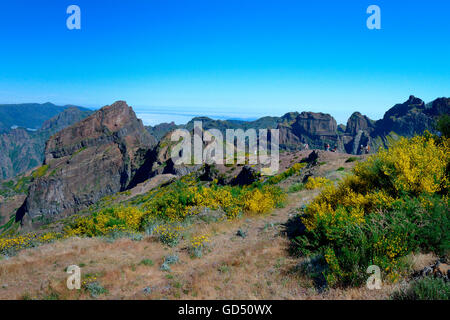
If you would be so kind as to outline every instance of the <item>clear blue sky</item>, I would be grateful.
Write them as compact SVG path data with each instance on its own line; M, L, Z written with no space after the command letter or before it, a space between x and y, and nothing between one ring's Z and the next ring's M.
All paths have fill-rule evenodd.
M442 96L450 96L450 1L378 0L304 1L270 0L177 0L58 0L12 1L0 0L0 103L41 102L50 101L59 104L75 104L98 108L121 98L142 112L158 110L231 114L235 116L254 117L265 115L280 115L288 111L321 111L330 113L340 122L344 122L351 113L357 110L377 120L392 104L405 101L411 93L427 101ZM71 31L66 28L66 9L72 3L81 7L82 30ZM366 8L372 4L380 5L382 30L367 30L366 25Z

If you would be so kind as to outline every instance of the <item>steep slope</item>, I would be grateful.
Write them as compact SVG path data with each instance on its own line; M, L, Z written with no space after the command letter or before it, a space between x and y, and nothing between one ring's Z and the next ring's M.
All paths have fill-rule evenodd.
M172 122L169 123L161 123L157 125L153 126L147 126L145 127L150 134L158 141L160 141L167 133L181 127Z
M376 133L380 135L387 135L392 131L402 135L411 136L415 134L423 132L423 129L432 128L434 121L433 117L428 115L424 101L411 95L408 100L401 104L397 104L390 109L385 113L383 118L376 123Z
M330 144L331 148L336 147L338 151L356 154L362 153L361 146L371 146L372 151L389 145L390 141L395 140L400 136L411 137L427 130L434 133L437 118L445 114L450 114L450 98L439 98L428 104L416 97L410 96L408 100L403 103L395 105L386 112L383 118L377 121L372 120L358 112L354 112L348 120L346 126L337 126L334 118L328 114L308 112L296 113L289 113L282 117L278 125L280 132L280 144L281 148L293 150L302 148L306 142L312 148L322 149L326 143Z
M106 106L80 122L59 132L50 138L46 145L44 165L38 170L39 174L32 184L26 201L17 214L17 220L42 216L49 217L73 213L97 201L104 196L125 190L142 164L149 149L155 144L155 140L145 129L141 120L137 119L133 110L123 101L119 101L109 106Z
M370 143L374 150L381 146L386 147L392 139L395 139L399 136L411 137L418 134L422 134L426 130L432 132L436 131L435 127L436 121L439 117L445 114L450 114L450 98L439 98L426 105L424 101L411 95L408 100L401 104L396 105L387 111L381 120L376 121L374 130L370 134Z
M282 148L295 150L296 149L302 149L304 144L307 143L311 149L312 148L322 149L325 144L330 144L331 147L336 147L340 150L342 150L342 144L337 133L337 124L335 119L329 114L309 112L303 112L296 115L292 113L288 114L290 120L279 124L278 128L280 131L280 144Z
M38 104L36 103L27 103L25 104L8 104L0 105L0 133L9 131L13 125L15 126L37 130L42 126L44 122L67 109L74 107L75 106L58 106L51 103ZM75 107L84 111L89 111L91 110L79 107Z
M77 107L71 107L66 109L49 120L45 121L40 129L36 131L31 131L20 127L15 129L10 130L6 133L0 134L0 161L0 180L8 179L31 169L42 163L44 159L45 144L52 134L83 119L93 112L86 109L81 109Z

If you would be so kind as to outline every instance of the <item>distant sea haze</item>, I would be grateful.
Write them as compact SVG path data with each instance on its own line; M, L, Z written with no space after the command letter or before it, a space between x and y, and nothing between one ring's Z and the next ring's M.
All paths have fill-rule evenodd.
M162 123L168 123L173 122L178 125L181 124L185 124L191 120L192 118L202 116L217 120L240 120L251 121L257 119L265 115L257 115L244 112L228 111L212 111L211 109L189 108L183 108L179 107L175 108L164 108L160 107L156 108L150 108L134 107L137 117L141 119L145 125L153 126Z

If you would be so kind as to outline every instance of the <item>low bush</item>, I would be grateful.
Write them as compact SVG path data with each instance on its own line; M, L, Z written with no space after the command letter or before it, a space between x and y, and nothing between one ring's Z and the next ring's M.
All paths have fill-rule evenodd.
M353 170L353 174L347 177L337 186L329 185L324 188L319 196L302 211L301 219L307 229L295 239L299 253L307 256L322 255L328 266L324 274L328 284L332 286L361 285L366 278L366 268L370 265L378 265L382 270L383 276L395 281L406 268L405 256L416 251L434 252L439 255L448 254L450 241L449 233L450 225L448 195L448 177L446 171L450 154L448 140L438 140L429 135L407 139L403 138L388 150L380 150L378 154L372 156L365 162L357 164Z
M196 236L191 239L189 250L192 256L199 258L203 256L203 252L206 247L208 242L210 241L208 236L206 235L202 235L200 236Z
M305 189L305 185L302 183L296 183L292 185L291 185L288 190L288 193L293 193L301 191L304 189Z
M313 178L315 177L309 177L305 185L305 188L309 190L311 190L323 187L324 186L332 184L330 180L323 177L319 177Z
M425 277L418 280L414 281L406 287L398 290L391 295L391 299L396 300L450 300L450 284L441 278Z

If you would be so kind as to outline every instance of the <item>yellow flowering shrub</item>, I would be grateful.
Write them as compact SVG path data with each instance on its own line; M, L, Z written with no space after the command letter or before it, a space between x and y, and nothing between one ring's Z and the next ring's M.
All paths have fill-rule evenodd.
M40 244L49 243L59 238L61 238L61 234L51 232L38 235L35 233L30 233L13 237L0 237L0 254L4 254L8 255L15 254L17 251L28 248L33 247Z
M77 219L73 225L65 229L66 236L71 236L84 235L92 237L94 236L105 235L115 232L128 230L129 231L139 231L142 220L144 216L144 212L135 207L122 207L104 209L98 212L94 212L91 216L82 217Z
M166 225L161 225L156 228L154 232L159 238L161 242L167 245L172 246L176 246L179 242L181 240L183 228L181 226L177 225L168 224Z
M267 179L265 183L272 184L276 184L284 180L289 177L296 175L298 175L301 171L306 165L306 163L295 163L294 165L283 172L277 175L272 176Z
M414 250L432 250L441 254L450 253L450 238L448 232L450 217L448 213L448 193L449 181L448 172L450 156L449 139L436 137L427 134L408 139L402 138L386 150L382 149L364 162L356 164L350 176L346 176L338 185L326 184L319 195L302 211L301 220L306 228L304 234L296 239L300 252L307 255L320 252L329 268L323 273L330 285L341 284L360 284L365 276L365 268L372 264L378 265L389 279L394 280L398 278L403 264L403 257ZM317 183L311 178L308 182L313 189Z
M313 178L315 177L309 177L305 185L305 188L309 190L311 190L323 187L323 186L331 184L331 181L328 179L323 177L319 177Z
M400 192L405 192L417 195L424 193L435 193L448 188L449 182L446 176L446 169L450 156L450 139L443 139L442 144L438 144L434 137L425 135L426 136L418 136L408 139L402 137L398 142L388 149L380 149L378 153L370 157L364 162L358 163L354 169L354 174L364 181L368 187L382 187L396 195Z
M307 207L303 221L309 230L313 229L315 225L315 215L332 214L339 206L348 207L359 207L366 213L389 208L393 201L398 198L401 191L415 195L422 193L434 193L448 188L448 179L445 174L447 165L449 161L450 149L447 139L443 145L437 145L434 139L420 136L409 139L402 138L394 145L387 150L381 149L378 153L373 155L366 161L357 164L353 170L353 175L346 177L338 186L328 185L316 199ZM305 187L311 182L312 178L310 178ZM311 185L316 184L312 181Z
M210 240L208 235L201 235L199 236L195 236L191 239L189 248L192 254L196 257L201 257L203 254L203 249L205 249L207 244Z
M164 243L174 243L179 237L179 231L176 226L185 221L188 217L196 215L205 208L224 211L228 219L237 218L239 214L244 212L260 214L266 213L276 207L281 206L286 196L279 187L273 185L274 180L269 180L265 182L247 186L222 186L214 182L210 185L203 184L192 175L188 175L168 185L155 188L145 195L136 198L124 205L104 209L94 212L89 216L80 217L70 226L65 229L65 237L81 235L92 236L106 235L118 231L142 231L152 229L151 233L155 232ZM296 164L278 176L277 181L284 179L294 174L298 174L305 164ZM111 196L102 200L102 204L106 206L111 200Z

